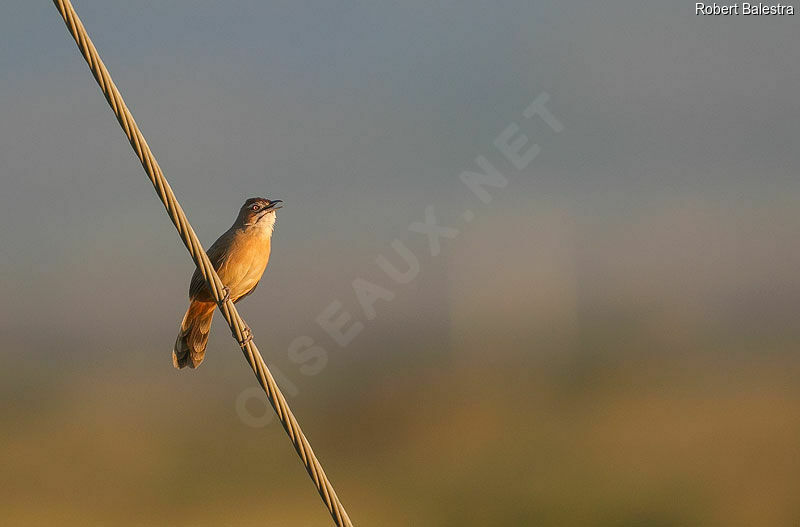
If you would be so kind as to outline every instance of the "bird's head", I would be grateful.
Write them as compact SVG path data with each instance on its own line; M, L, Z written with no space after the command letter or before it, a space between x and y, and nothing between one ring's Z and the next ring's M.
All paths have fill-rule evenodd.
M238 221L243 227L261 226L272 228L275 222L276 211L283 206L282 200L272 200L260 197L246 199L239 212Z

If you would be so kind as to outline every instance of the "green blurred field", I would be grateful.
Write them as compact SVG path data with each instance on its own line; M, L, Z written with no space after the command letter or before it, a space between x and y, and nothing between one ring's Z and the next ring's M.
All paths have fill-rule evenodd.
M489 355L469 349L420 350L395 357L390 369L380 356L346 357L306 386L293 405L357 525L457 526L472 525L718 526L793 525L800 520L797 496L800 491L800 388L797 383L800 361L787 342L763 350L705 349L700 344L682 349L610 349L621 335L636 340L625 328L608 324L598 327L567 352L536 353L532 345L489 338L485 345L498 349ZM52 360L15 357L2 371L3 406L0 442L0 505L6 525L328 525L326 513L278 424L255 430L239 423L233 408L234 393L251 382L242 360L240 372L208 371L202 381L185 375L163 375L144 369L132 353L110 371L100 354L94 367L79 368L62 358L56 374Z

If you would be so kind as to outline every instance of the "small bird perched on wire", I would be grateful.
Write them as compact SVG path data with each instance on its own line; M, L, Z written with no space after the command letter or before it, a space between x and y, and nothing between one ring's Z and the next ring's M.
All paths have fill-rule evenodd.
M225 299L229 298L235 303L254 291L257 286L268 263L271 250L271 239L276 219L276 210L282 207L282 201L257 197L246 200L232 226L214 242L207 252L208 257L225 288ZM182 322L172 355L174 368L197 368L203 360L216 303L199 269L196 269L191 280L189 290L190 303Z

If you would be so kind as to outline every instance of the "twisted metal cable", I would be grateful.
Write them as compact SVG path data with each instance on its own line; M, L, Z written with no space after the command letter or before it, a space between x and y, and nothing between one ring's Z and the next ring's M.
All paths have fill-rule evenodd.
M69 0L53 0L107 100L129 140L147 175L164 205L182 240L205 280L235 338L240 344L243 353L264 391L336 524L341 527L352 527L352 523L299 425L250 335L246 324L231 301L225 298L224 286L213 267L154 156L73 7Z

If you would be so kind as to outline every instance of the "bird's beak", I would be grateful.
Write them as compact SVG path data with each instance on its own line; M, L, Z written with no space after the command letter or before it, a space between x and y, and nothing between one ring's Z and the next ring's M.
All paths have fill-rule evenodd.
M275 211L283 207L283 201L278 199L279 200L271 200L265 210L268 211Z

